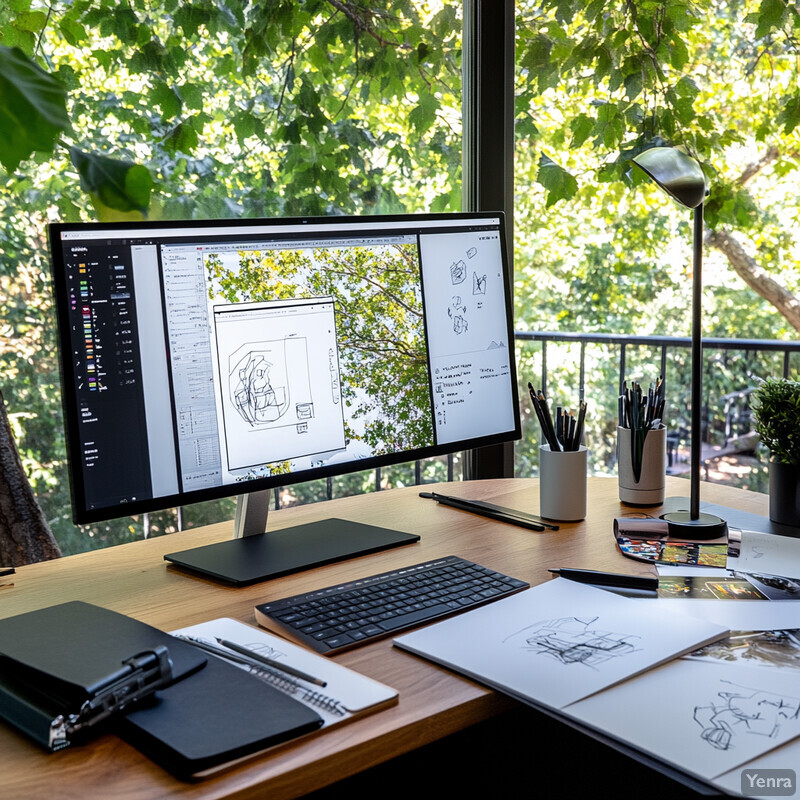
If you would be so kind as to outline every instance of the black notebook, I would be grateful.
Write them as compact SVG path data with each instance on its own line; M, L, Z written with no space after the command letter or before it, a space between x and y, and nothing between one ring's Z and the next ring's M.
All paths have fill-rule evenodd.
M156 693L154 703L129 713L121 719L117 729L121 737L178 777L187 778L315 730L324 723L316 712L241 668L209 654L207 666L198 673Z

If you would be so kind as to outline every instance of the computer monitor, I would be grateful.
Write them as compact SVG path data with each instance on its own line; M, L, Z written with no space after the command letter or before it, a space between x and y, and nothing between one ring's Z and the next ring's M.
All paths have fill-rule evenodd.
M197 221L52 224L49 229L59 336L74 521L81 524L239 494L237 539L166 556L174 565L233 583L246 583L418 539L414 535L340 521L265 534L269 489L279 486L430 457L520 438L510 287L503 214L497 213Z

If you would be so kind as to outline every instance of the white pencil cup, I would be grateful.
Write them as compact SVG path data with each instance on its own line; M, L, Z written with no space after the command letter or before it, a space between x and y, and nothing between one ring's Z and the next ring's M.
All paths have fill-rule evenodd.
M617 447L619 490L619 498L621 502L631 505L642 506L655 506L663 504L665 495L666 457L666 428L663 424L660 428L651 430L646 435L642 452L640 473L637 481L634 470L631 449L631 429L621 427L617 427Z
M539 452L540 515L544 518L566 522L583 520L586 516L587 502L587 479L588 449L583 445L576 451L551 451L549 445L541 445Z

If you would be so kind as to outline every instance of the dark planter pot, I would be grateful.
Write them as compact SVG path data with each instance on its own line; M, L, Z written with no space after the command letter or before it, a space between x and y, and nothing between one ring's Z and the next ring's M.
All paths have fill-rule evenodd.
M800 465L795 465L770 462L769 467L769 517L774 522L791 526L800 527Z

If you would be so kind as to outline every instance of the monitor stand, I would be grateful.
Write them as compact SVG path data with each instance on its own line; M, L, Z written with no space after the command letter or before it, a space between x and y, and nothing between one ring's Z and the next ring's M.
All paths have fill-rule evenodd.
M234 585L247 585L322 565L419 541L420 536L361 523L334 518L298 525L278 531L265 532L271 492L265 491L239 496L234 524L234 538L223 542L168 554L163 557L175 566L210 579Z

